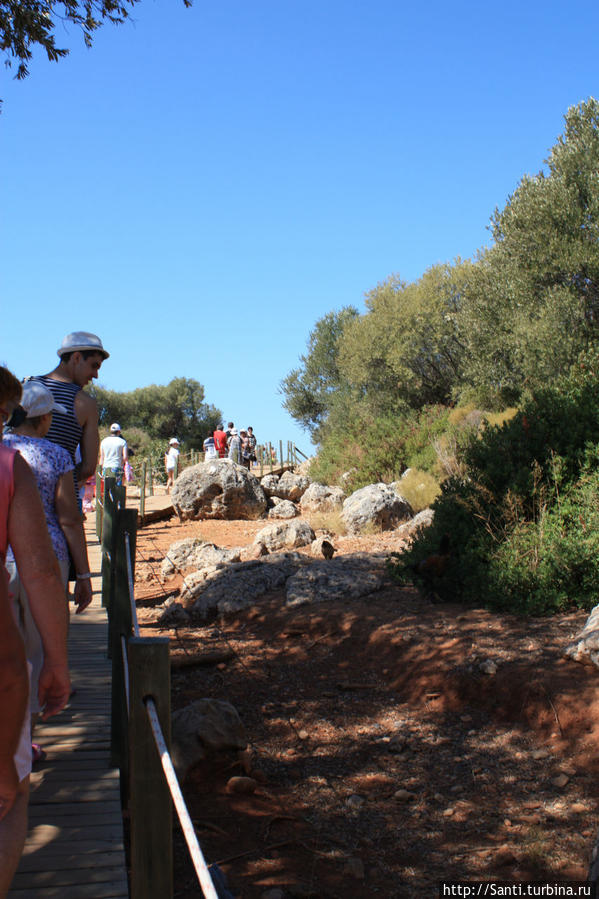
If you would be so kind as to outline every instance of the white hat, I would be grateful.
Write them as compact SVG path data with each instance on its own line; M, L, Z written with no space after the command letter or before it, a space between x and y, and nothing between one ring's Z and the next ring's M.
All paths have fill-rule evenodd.
M53 395L49 389L39 382L30 379L23 384L22 395L20 403L27 413L27 418L31 418L43 415L52 411L56 411L66 415L67 410L65 406L56 402Z
M95 351L101 354L105 360L110 354L104 349L100 338L92 333L80 331L71 333L64 337L60 348L56 351L60 358L64 354L79 351Z
M236 436L238 433L237 429L234 427L230 429L230 434L234 436Z
M113 423L110 427L110 431L114 433L116 432L120 432L121 428L120 424L116 423Z
M179 442L177 438L171 438L169 441L169 445L179 445Z

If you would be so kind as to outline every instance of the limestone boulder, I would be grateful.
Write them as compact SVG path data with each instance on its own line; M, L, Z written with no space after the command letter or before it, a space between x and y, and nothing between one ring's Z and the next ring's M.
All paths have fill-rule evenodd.
M326 513L336 511L341 509L346 495L341 487L333 486L328 486L316 483L311 483L303 494L300 501L301 514Z
M172 577L177 571L183 571L205 567L209 565L223 565L240 560L241 548L223 548L196 538L188 538L177 542L170 546L161 566L161 573L164 578Z
M267 508L267 498L257 478L244 467L225 459L202 463L185 469L175 482L172 493L173 505L180 520L222 519L231 520L254 520L260 518Z
M342 509L342 517L350 534L358 534L365 526L370 525L385 530L393 529L400 523L413 517L413 511L408 502L400 496L389 486L383 483L377 483L362 488L354 492L344 501Z
M297 553L289 552L264 556L250 561L232 564L223 569L204 569L186 576L183 583L180 599L185 608L194 616L203 619L214 613L222 615L234 613L253 605L263 596L284 586L286 580L309 560Z
M299 515L299 510L296 504L288 500L280 500L272 505L274 506L268 511L268 519L293 519Z
M247 745L247 739L243 725L236 709L228 702L207 698L198 700L173 713L171 723L171 753L177 774L182 781L193 765L212 755L231 750L244 750Z
M263 545L271 552L280 549L289 549L310 544L315 538L315 533L307 522L298 520L285 523L268 525L256 534L253 543Z
M599 604L592 609L592 610L583 628L566 648L564 654L569 658L573 660L584 664L593 665L599 669Z
M269 498L276 495L276 490L278 486L279 480L279 476L272 474L267 474L259 481L265 494Z
M283 499L289 500L293 502L299 502L303 495L310 485L310 480L307 476L294 473L290 471L285 471L279 479L279 482L275 491L276 495Z
M286 606L293 607L309 604L338 600L343 601L363 597L381 589L390 582L384 555L378 557L371 554L353 554L326 561L322 560L298 569L286 582Z

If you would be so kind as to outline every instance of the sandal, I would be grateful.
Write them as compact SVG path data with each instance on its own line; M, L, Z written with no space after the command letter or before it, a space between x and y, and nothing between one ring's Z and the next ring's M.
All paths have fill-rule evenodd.
M46 760L47 754L40 744L32 743L32 763L38 763Z

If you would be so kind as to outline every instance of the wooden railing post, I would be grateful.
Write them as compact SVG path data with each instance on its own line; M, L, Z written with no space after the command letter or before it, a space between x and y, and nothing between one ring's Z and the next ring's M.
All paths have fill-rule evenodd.
M153 468L150 463L148 474L148 486L149 484L148 495L150 496L154 496L154 489Z
M130 707L130 800L131 822L131 899L173 899L172 806L170 795L154 740L144 701L148 696L154 699L166 744L170 748L170 671L168 638L140 638L131 638L129 645Z
M132 633L132 614L129 588L125 534L128 533L131 553L131 567L134 575L137 519L137 510L121 508L117 511L113 522L114 550L112 565L114 572L114 591L109 618L109 636L112 664L111 721L111 765L121 768L121 794L127 796L128 752L128 712L126 703L124 662L121 636L128 640Z
M142 520L145 513L146 480L147 478L147 460L144 460L142 464L139 505L139 513Z
M101 470L99 466L96 469L96 494L95 498L96 520L96 535L100 543L102 539L102 524L103 508L102 481Z

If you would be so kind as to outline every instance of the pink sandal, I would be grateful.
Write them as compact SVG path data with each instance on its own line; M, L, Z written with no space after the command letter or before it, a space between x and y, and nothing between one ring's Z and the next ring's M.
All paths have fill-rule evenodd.
M32 760L33 764L41 762L45 760L47 756L47 754L40 744L32 743Z

